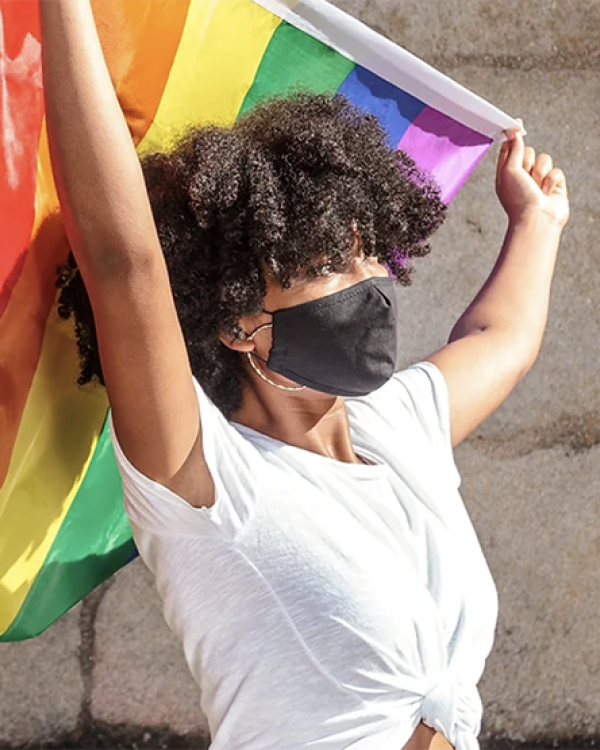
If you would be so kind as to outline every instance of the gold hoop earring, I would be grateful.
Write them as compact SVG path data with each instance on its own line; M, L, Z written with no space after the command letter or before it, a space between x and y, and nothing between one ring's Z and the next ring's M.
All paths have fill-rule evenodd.
M258 376L264 381L270 385L278 389L290 392L300 391L305 389L305 386L286 386L276 383L267 377L258 367L255 362L251 352L246 352L247 357L251 366Z

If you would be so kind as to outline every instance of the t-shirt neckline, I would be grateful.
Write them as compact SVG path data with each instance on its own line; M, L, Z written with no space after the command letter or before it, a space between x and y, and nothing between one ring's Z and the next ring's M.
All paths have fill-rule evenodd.
M353 443L356 455L368 461L368 463L348 463L295 446L289 444L260 432L254 429L236 422L231 422L232 426L244 437L254 444L259 443L267 450L299 457L303 462L312 464L323 469L335 470L350 476L365 478L379 478L387 474L387 466L375 455L369 449L359 448Z

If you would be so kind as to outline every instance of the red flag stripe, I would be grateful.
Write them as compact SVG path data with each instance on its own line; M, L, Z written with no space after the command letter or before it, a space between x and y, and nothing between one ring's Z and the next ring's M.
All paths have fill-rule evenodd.
M21 211L29 220L21 229L20 271L14 254L6 275L12 274L10 300L0 321L0 486L5 478L17 433L40 355L46 322L55 296L54 282L57 268L66 257L68 247L60 218L56 213L57 200L53 182L45 132L39 137L39 126L33 165L33 178L28 194L19 194L14 206L0 203L0 264L7 257L4 227ZM99 31L112 76L135 141L141 141L150 126L159 105L179 44L187 16L189 0L114 0L109 3L97 2L94 6ZM37 8L37 0L0 0L5 31L10 28L10 40L1 47L11 53L18 45L19 32L23 38L28 13ZM110 35L110 29L122 26L128 30L121 35Z
M39 21L37 0L0 0L0 131L0 216L2 220L0 240L0 317L4 311L22 269L33 226L38 143L43 116L43 103L41 79L41 55Z

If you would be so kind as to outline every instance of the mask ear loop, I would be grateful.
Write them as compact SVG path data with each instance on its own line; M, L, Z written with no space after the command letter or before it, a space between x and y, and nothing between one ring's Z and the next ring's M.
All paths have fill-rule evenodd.
M257 375L266 383L278 389L290 392L300 391L305 389L305 386L287 386L276 383L270 379L262 372L254 361L254 357L249 350L246 355L251 366ZM273 323L267 323L260 326L251 334L246 337L246 340L252 340L257 333L268 328L273 328Z

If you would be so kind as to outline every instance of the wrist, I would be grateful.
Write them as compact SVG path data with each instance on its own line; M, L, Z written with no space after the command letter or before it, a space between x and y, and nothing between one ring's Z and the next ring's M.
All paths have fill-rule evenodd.
M526 208L509 216L509 229L513 231L519 229L538 229L536 230L560 235L564 227L564 223L554 216L547 213L535 205L534 207Z

